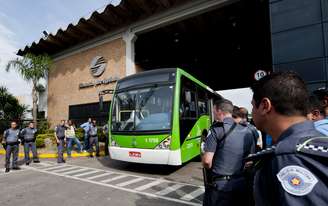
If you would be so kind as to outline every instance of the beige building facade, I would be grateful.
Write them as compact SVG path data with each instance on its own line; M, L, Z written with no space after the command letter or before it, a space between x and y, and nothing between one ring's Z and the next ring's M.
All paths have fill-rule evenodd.
M51 125L56 125L61 119L69 119L69 110L70 106L96 103L99 101L98 95L100 91L107 89L115 89L116 80L126 76L125 65L125 42L120 38L95 47L60 58L54 60L54 64L49 73L48 80L48 119ZM103 73L97 77L93 76L91 70L91 62L96 57L102 57L105 61L105 68ZM105 101L110 101L113 95L107 95L103 97Z

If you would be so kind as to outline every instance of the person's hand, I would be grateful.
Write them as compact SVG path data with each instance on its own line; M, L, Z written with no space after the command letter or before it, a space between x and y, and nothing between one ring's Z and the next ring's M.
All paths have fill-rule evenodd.
M253 161L249 161L245 163L244 168L246 170L250 169L253 165Z

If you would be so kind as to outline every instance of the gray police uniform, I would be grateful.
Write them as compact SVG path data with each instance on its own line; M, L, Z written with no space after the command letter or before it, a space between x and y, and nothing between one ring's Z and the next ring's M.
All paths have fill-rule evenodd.
M23 138L24 144L24 148L25 162L29 163L30 161L29 153L31 148L33 156L33 160L34 162L38 162L39 161L38 158L36 146L35 139L36 141L36 136L37 129L28 127L21 131L21 135Z
M98 157L99 153L99 146L97 134L97 127L92 125L91 125L88 132L89 138L89 148L90 146L89 151L91 156L94 156L91 154L95 151L94 150L93 146L95 145L96 149L96 154Z
M257 166L257 171L255 177L254 187L255 201L257 206L286 205L300 206L309 205L328 205L328 137L323 137L314 127L313 122L307 121L293 125L280 136L276 145L254 155L250 155L249 160L253 160Z
M244 160L249 154L255 151L255 144L252 132L248 127L238 124L236 126L227 137L223 139L224 134L228 132L234 123L235 125L233 118L225 118L222 123L215 123L211 128L205 141L204 150L206 152L214 152L212 167L210 171L212 175L210 180L211 184L206 185L203 205L246 205L249 201L249 194L247 190L246 181L243 174Z
M65 133L66 127L61 125L59 125L55 127L55 131L57 138L58 136L59 142L58 144L57 142L57 146L58 154L57 161L58 163L62 163L65 162L63 155L63 152L65 144Z
M12 153L13 155L13 159L12 166L13 168L17 168L18 167L17 163L18 159L19 145L19 129L15 129L9 128L11 129L7 129L4 133L4 137L6 145L6 159L5 168L10 168L10 159Z

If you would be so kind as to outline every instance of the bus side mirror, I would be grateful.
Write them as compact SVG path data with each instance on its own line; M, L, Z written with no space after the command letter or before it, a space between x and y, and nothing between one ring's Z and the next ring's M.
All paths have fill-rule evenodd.
M99 111L102 112L103 110L103 96L100 95L99 98Z

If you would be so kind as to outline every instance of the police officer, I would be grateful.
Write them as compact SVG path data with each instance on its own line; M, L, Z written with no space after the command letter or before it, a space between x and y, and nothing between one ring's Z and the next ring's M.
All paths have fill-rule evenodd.
M65 163L64 157L63 156L63 152L65 144L65 132L66 128L65 124L65 120L61 120L61 123L55 127L55 136L57 144L58 155L57 160L58 163Z
M328 169L327 165L328 149L328 138L321 135L315 128L313 122L307 121L306 117L309 94L303 80L296 74L292 72L277 72L264 77L252 86L253 94L253 98L252 103L253 107L252 114L256 127L271 135L274 146L249 157L248 160L253 160L256 164L255 186L254 191L256 205L260 206L277 205L291 205L295 206L314 205L328 205Z
M213 205L219 206L224 205L247 205L249 200L246 183L243 173L243 159L256 149L253 135L249 128L236 123L232 117L233 106L231 102L223 99L215 102L213 110L216 122L212 126L205 140L204 153L202 156L202 162L207 174L205 176L205 193L203 203L204 206Z
M31 148L33 155L33 161L34 163L38 163L40 162L38 158L36 146L35 139L36 141L36 134L37 130L38 129L34 128L34 123L32 122L30 122L28 127L27 127L22 130L21 131L21 135L24 143L24 147L25 161L26 165L29 165L30 161L29 153Z
M17 127L17 123L14 121L12 121L11 124L11 128L6 130L5 131L3 136L4 136L5 147L6 149L6 155L5 172L9 172L10 170L10 162L11 154L13 155L12 168L12 169L17 170L21 169L18 166L17 162L18 160L19 144L21 140L19 138L19 130Z

